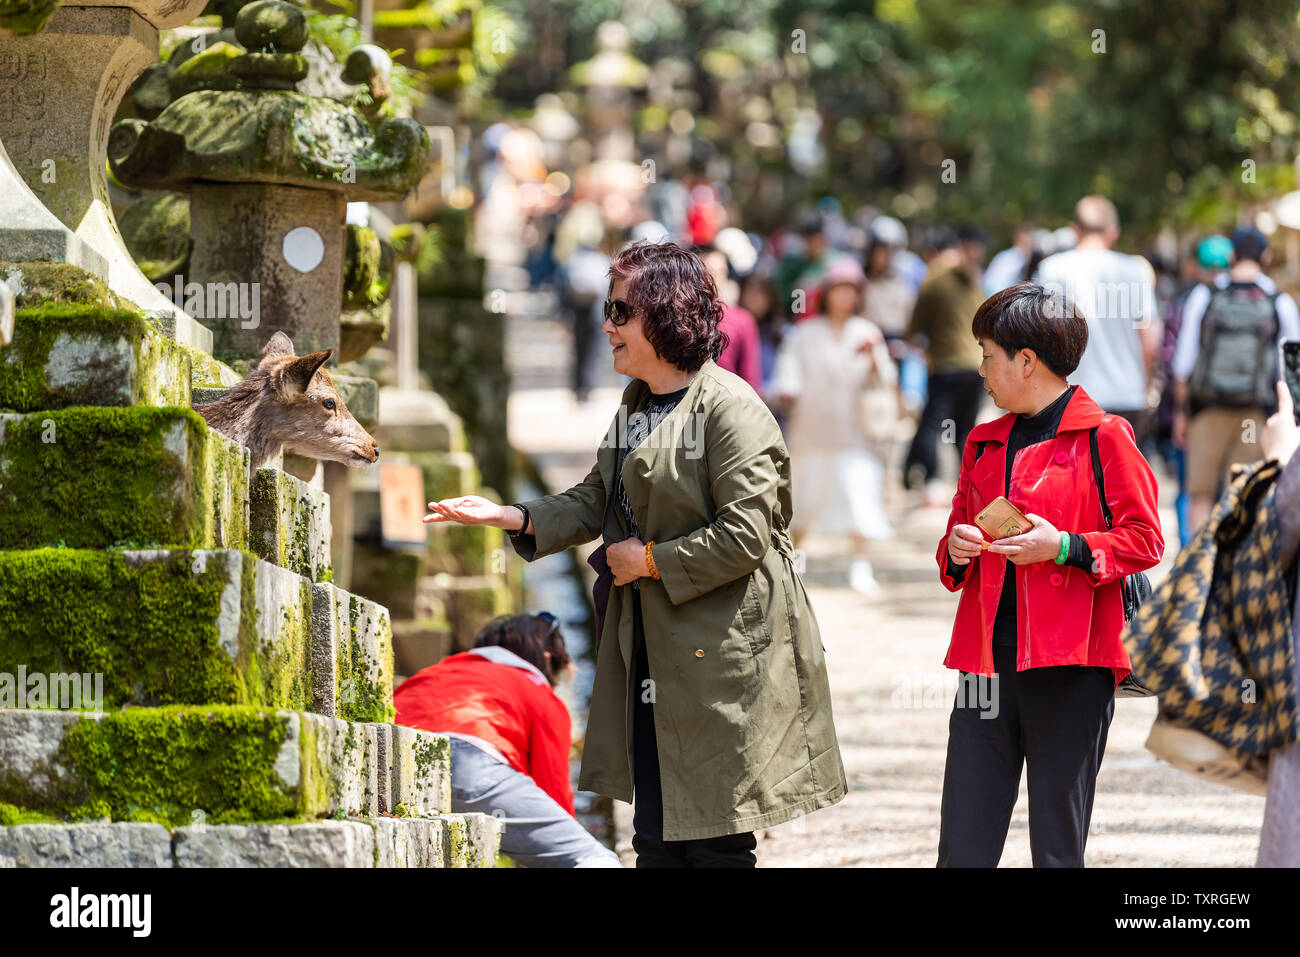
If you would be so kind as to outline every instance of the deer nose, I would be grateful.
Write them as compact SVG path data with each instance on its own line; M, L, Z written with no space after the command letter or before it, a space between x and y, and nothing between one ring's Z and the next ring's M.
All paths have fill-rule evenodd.
M380 454L380 447L376 444L372 443L372 448L374 455L373 461L378 461Z

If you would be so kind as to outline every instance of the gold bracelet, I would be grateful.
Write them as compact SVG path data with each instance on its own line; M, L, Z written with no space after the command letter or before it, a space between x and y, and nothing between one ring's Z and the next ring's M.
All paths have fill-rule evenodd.
M645 549L646 564L649 571L650 577L659 580L660 576L654 561L651 550L655 542L651 541L646 544Z

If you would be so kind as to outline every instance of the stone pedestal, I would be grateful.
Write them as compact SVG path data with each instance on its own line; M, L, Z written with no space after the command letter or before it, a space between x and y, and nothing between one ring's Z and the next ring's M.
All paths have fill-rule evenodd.
M28 262L41 259L79 266L96 275L107 278L108 260L89 246L43 205L14 166L2 142L0 142L0 196L4 197L3 223L0 227L0 262ZM19 58L0 55L0 80L13 79L15 72L25 75L27 68ZM17 103L21 88L16 87L0 91L0 98L11 97L10 109L17 113L22 109ZM23 135L19 142L27 143L29 136Z
M274 332L283 331L290 336L299 355L326 349L339 349L339 304L342 294L343 252L346 197L340 192L272 184L195 184L191 187L191 227L194 244L189 277L202 284L257 284L258 316L248 319L237 317L204 317L214 332L216 353L243 356L256 355Z
M57 11L42 34L25 37L0 37L0 134L13 165L41 204L99 256L98 260L75 247L60 231L43 228L40 223L17 223L29 237L35 225L38 241L54 247L47 255L78 264L104 277L113 290L158 318L166 333L181 343L210 352L211 333L154 288L134 264L118 232L107 193L106 152L110 120L131 82L158 56L158 24L182 22L201 11L202 0L173 0L167 3L137 3L137 10L126 6L64 6ZM29 208L24 218L41 217ZM18 196L18 207L31 206ZM29 251L26 260L43 254ZM6 212L12 199L4 196Z

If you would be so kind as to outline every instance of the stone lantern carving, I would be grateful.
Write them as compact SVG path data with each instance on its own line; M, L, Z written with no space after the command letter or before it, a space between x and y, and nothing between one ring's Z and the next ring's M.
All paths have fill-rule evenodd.
M80 266L104 278L113 289L158 320L164 332L181 343L209 351L211 333L159 293L140 272L123 245L108 201L105 159L110 120L129 85L157 57L159 29L181 26L202 12L205 0L85 0L59 7L40 30L41 15L24 21L0 16L0 191L6 198L6 221L0 224L0 260L16 262L46 259ZM26 5L30 10L48 11L54 4L34 2Z
M228 60L233 89L194 89L170 102L153 120L124 119L113 128L107 153L114 175L128 187L188 191L193 242L187 283L240 297L241 309L203 317L215 334L215 353L229 358L255 356L274 331L286 331L300 352L339 348L339 317L344 288L346 202L396 200L418 183L427 165L429 138L422 125L405 118L386 119L375 130L360 112L333 99L306 95L295 88L308 72L301 52L308 38L303 11L281 0L259 0L240 9L235 21L235 36L246 52ZM257 316L242 307L255 301Z

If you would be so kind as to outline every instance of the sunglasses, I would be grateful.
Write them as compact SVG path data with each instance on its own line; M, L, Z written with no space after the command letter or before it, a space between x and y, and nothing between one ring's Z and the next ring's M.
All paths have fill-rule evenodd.
M534 616L546 623L550 626L545 638L549 638L558 628L558 620L556 616L549 612L540 612Z
M604 318L616 326L623 326L632 316L632 308L624 299L607 299L604 303Z

